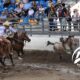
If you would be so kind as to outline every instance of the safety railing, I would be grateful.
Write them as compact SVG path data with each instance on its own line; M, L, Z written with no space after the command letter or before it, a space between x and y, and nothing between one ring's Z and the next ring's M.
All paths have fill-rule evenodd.
M51 22L56 24L48 24L50 23L48 19L49 18L46 18L44 19L43 20L38 23L40 24L34 25L30 25L32 24L28 23L23 26L22 26L19 24L17 24L17 29L23 29L28 32L28 33L32 35L35 34L46 34L50 36L51 35L57 35L55 34L60 35L64 35L73 34L74 32L75 35L79 35L80 33L80 26L79 21L77 24L73 24L73 22L69 22L72 24L68 24L67 20L66 23L67 24L61 23L60 25L59 18L56 19L58 20ZM62 30L61 31L61 26L65 27L64 26L66 27L66 31ZM52 26L53 30L49 30L51 29L50 26ZM69 29L68 31L69 27L71 27L71 32ZM74 25L75 27L76 30L74 30ZM57 27L54 27L55 26Z
M12 22L14 25L15 23L16 29L21 30L27 31L30 35L38 34L42 35L45 34L50 36L51 35L62 35L60 36L72 34L76 35L80 35L80 23L78 22L76 22L78 23L73 25L72 21L71 24L68 24L68 21L66 24L62 23L60 25L59 18L56 18L56 21L51 22L51 25L50 23L50 22L47 17L45 19L44 17L41 21L37 22L39 23L35 25L31 25L31 23L27 22L23 22L23 24L21 23L16 22ZM61 30L61 26L66 26L66 31ZM52 27L53 30L49 30L52 28L49 26L53 26ZM76 30L74 30L74 26L76 26ZM69 27L71 27L71 32L69 29L68 31ZM54 16L53 18L55 18ZM56 24L53 24L54 23ZM57 27L54 27L55 26Z

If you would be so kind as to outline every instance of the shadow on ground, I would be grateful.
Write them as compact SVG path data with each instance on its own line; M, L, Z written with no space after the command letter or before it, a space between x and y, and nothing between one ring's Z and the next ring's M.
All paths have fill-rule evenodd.
M63 59L61 60L59 59L59 55L58 54L51 51L41 51L36 50L32 51L25 51L24 60L22 60L30 63L50 63L63 62L67 62L72 63L71 56L70 54L63 53L62 55Z

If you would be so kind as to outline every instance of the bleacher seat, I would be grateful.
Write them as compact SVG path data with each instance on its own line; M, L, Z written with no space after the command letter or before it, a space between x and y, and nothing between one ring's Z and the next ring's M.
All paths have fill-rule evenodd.
M3 5L3 3L0 3L0 12L2 12L4 10Z

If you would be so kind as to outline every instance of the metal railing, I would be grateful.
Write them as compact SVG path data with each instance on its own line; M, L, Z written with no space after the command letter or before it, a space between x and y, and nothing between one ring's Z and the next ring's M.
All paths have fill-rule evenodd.
M77 29L77 31L75 31L73 30L73 23L71 22L71 25L70 26L71 26L71 31L68 31L68 27L69 27L68 22L65 25L67 27L67 31L63 31L61 30L61 24L59 23L59 18L57 18L58 20L56 20L58 22L56 24L57 27L54 28L54 27L51 28L55 29L55 31L52 30L52 31L50 31L50 27L51 25L49 24L50 22L49 22L48 18L45 18L45 19L43 18L41 21L39 21L39 24L36 24L36 25L32 25L28 22L25 23L25 22L23 22L24 25L21 24L21 23L18 23L18 22L13 22L16 25L16 27L18 30L24 30L24 31L27 31L31 36L37 34L43 35L44 33L45 35L49 35L50 36L50 35L61 35L62 36L62 35L69 35L69 34L80 35L80 23L78 22L78 24L76 25L78 29ZM53 23L52 26L55 26ZM54 17L53 17L54 18ZM53 22L54 23L54 22Z
M69 27L68 23L64 25L67 27L67 31L62 31L61 28L61 23L60 25L58 20L56 26L58 27L56 28L53 27L53 29L57 29L55 31L51 30L53 31L50 31L50 26L51 26L49 23L48 18L45 22L44 18L40 23L39 21L40 24L34 26L29 23L27 23L23 26L22 26L19 24L15 25L18 26L15 28L20 29L22 29L26 31L31 35L38 34L42 35L45 34L50 36L51 35L70 35L68 34L80 35L80 24L74 25L77 26L77 30L75 32L73 28L73 24L71 21L71 26L70 24L71 28L71 31L68 31L68 27ZM54 26L56 25L51 25L53 26Z

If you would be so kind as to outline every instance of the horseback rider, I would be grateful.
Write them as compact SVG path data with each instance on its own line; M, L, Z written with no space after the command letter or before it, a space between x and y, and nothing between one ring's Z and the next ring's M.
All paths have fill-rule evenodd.
M7 43L11 43L6 39L6 28L1 22L0 24L0 40L3 39L1 40Z
M3 26L3 24L0 24L0 42L6 44L8 49L9 54L11 50L11 43L6 37L6 28L7 27ZM4 47L5 47L5 46L4 45Z
M0 61L3 66L5 66L4 62L6 57L10 57L12 64L13 65L14 65L11 52L12 52L12 48L11 41L7 39L7 36L6 31L7 27L5 27L10 25L3 25L3 23L0 23L0 45L1 43L0 47L1 51L0 52Z
M4 25L6 28L5 32L6 31L7 38L8 37L12 38L13 36L17 31L14 27L15 26L11 23L7 21L4 23Z

